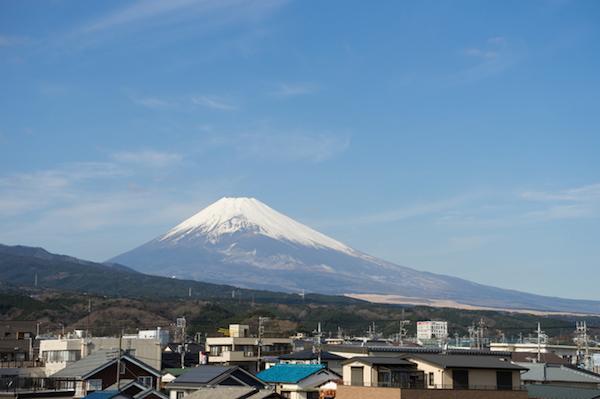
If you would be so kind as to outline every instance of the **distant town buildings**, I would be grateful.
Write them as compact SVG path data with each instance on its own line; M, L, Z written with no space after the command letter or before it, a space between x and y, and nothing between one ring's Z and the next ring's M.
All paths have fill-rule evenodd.
M448 323L445 321L418 321L417 324L417 339L419 340L442 339L446 339L448 336Z

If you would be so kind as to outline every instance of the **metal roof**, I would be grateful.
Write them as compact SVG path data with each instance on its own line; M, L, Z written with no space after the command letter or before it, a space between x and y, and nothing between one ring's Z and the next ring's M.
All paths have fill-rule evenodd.
M325 365L323 364L310 365L306 364L283 364L279 363L257 374L256 377L264 381L269 382L297 383L302 380L319 371L325 369Z
M106 364L115 360L118 355L118 349L113 349L109 350L105 349L101 349L69 365L63 369L55 373L50 377L71 378L80 378L100 368Z

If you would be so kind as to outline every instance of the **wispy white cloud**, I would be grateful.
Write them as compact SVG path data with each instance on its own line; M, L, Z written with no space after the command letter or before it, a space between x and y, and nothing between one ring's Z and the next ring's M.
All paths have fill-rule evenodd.
M521 198L529 200L540 201L582 201L586 202L593 201L600 201L600 184L594 184L576 188L552 192L528 191L521 194Z
M99 44L123 35L129 35L167 26L177 26L176 35L191 35L208 30L235 24L244 21L255 21L285 4L288 0L271 0L267 1L251 0L140 0L131 5L127 5L110 13L85 23L68 37L87 45Z
M23 44L27 42L28 38L24 36L0 36L0 46L11 46Z
M0 179L0 216L11 216L34 210L41 209L58 201L71 201L77 199L78 195L74 186L93 180L100 179L113 178L126 175L125 171L113 164L107 163L70 163L56 169L40 171L31 173L17 173Z
M484 46L478 47L472 47L460 50L459 53L465 56L478 60L478 64L454 75L449 80L455 84L470 83L501 73L517 64L526 55L526 48L524 44L518 41L509 42L506 38L502 37L488 39Z
M180 154L170 153L154 151L155 150L144 150L137 152L117 152L112 155L115 161L155 168L163 168L171 165L180 163L184 157Z
M306 95L314 93L320 89L319 85L311 82L300 82L302 83L288 84L279 84L278 90L271 93L270 94L276 97L289 97L301 95Z
M209 107L210 108L224 110L233 110L237 108L233 105L225 104L227 103L210 96L198 95L191 97L191 101L195 104Z
M318 163L332 158L344 152L350 146L350 136L327 133L268 132L254 132L228 136L214 136L211 140L211 145L218 147L226 146L234 148L239 157L243 159L253 158L262 161L291 161L308 160Z

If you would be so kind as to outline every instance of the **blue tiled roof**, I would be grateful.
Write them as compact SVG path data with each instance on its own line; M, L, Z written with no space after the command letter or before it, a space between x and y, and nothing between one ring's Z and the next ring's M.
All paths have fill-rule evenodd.
M325 368L325 365L321 364L310 365L302 364L276 364L273 366L257 374L256 377L266 382L273 382L296 383Z

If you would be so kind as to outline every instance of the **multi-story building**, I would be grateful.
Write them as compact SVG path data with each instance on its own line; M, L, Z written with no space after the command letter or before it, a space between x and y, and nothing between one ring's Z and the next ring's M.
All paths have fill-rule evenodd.
M270 357L279 356L291 353L293 349L293 339L289 338L258 337L250 335L249 329L249 325L229 325L229 336L217 337L206 337L206 350L208 353L208 363L212 364L233 365L237 365L253 373L259 371L259 363L266 357Z
M35 321L4 321L0 327L0 361L2 364L2 368L11 367L23 367L25 362L32 362L35 360L37 353L35 353L34 343L37 325Z
M114 337L83 337L83 334L70 334L52 339L45 339L40 341L40 355L44 361L46 376L50 376L63 369L69 365L101 349L116 349L121 348L124 353L140 360L155 369L160 370L163 344L165 340L165 335L159 332L164 331L159 329L157 334L151 334L146 331L141 331L139 335L127 336L122 338Z
M448 335L448 325L446 321L418 321L417 324L417 339L421 340L438 339L445 339Z

